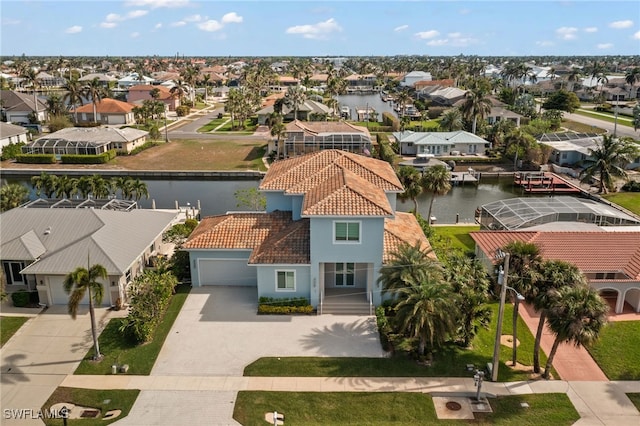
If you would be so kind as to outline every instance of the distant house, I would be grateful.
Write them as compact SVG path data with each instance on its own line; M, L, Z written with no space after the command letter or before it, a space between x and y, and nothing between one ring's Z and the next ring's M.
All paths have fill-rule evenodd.
M330 121L304 122L297 120L286 124L286 134L285 139L280 142L284 144L284 157L300 155L312 152L329 149L337 149L360 154L370 152L372 147L371 136L366 127L358 126L342 121ZM273 140L270 146L270 150L276 150Z
M65 78L58 76L54 76L50 74L43 71L41 71L35 76L40 86L45 88L56 87L60 87L66 84L67 80Z
M347 84L346 89L347 93L370 92L379 89L376 87L377 75L369 73L371 74L352 74L344 78Z
M95 127L87 128L65 128L40 138L22 147L22 152L26 154L54 154L58 156L67 154L88 155L98 155L113 149L122 153L128 153L145 143L148 132L132 128Z
M121 89L127 89L133 86L144 84L153 84L155 80L151 77L143 76L139 77L138 73L132 73L118 80L118 87Z
M402 132L397 132L393 134L400 148L400 155L410 155L429 154L435 156L470 155L485 155L485 149L489 146L489 142L482 138L469 132L464 131L444 132L421 132L406 131Z
M431 73L422 71L412 71L406 74L400 83L401 86L414 87L415 83L422 81L431 81L432 77Z
M104 98L99 101L95 107L96 115L94 119L94 104L90 102L71 111L74 118L77 116L77 123L98 123L106 125L114 125L135 124L135 119L133 109L135 105L109 98Z
M97 78L100 83L100 85L106 88L113 84L117 83L118 79L114 77L107 74L99 73L89 73L78 79L84 83L92 81Z
M14 91L10 90L2 90L0 93L0 99L2 99L2 104L0 108L2 115L7 122L18 124L28 124L31 122L30 117L34 116L36 109L36 103L34 103L34 97L32 93ZM37 117L38 121L46 121L48 117L46 104L41 100L36 97L37 107Z
M512 241L532 242L538 246L543 259L562 260L576 265L586 277L590 285L606 299L610 300L616 313L622 313L626 304L635 312L640 312L640 232L572 231L568 232L558 231L537 232L517 231L479 231L470 234L476 244L476 255L490 270L494 270L495 252Z
M424 86L418 93L418 98L429 100L433 106L452 106L463 99L467 92L464 90L454 87L432 86Z
M594 133L559 132L561 133L547 133L537 137L538 143L549 146L553 149L549 161L559 166L571 166L589 157L591 149L597 148L598 144L602 144L602 135Z
M520 124L522 116L508 109L506 104L494 98L490 98L492 105L491 110L485 118L488 123L492 125L500 121L505 120L511 121L517 126L515 127L520 127Z
M63 290L64 277L78 267L87 267L87 263L104 265L108 275L107 279L98 281L104 286L103 306L114 306L118 299L126 303L128 287L136 276L140 275L148 266L151 258L158 255L171 254L172 248L162 243L162 234L177 220L177 212L136 209L125 211L95 208L15 208L0 214L1 258L2 268L8 293L24 289L38 292L40 303L48 305L67 305L70 296ZM88 304L88 296L86 295L80 304Z
M304 297L322 314L331 312L331 305L352 297L354 310L371 316L372 307L381 303L383 295L378 280L380 268L393 258L392 254L403 242L427 250L431 247L413 214L396 212L396 196L403 188L391 166L386 162L343 151L329 149L273 163L259 186L267 201L266 212L231 212L225 215L204 218L182 247L189 252L192 286L250 286L257 289L257 297Z
M314 119L314 115L323 119L330 115L332 111L329 107L320 102L309 99L306 99L303 104L298 107L297 116L298 120L311 121ZM274 111L274 107L275 100L283 96L277 97L273 97L274 102L264 107L256 113L258 120L258 124L266 124L268 118ZM285 105L282 106L283 121L291 121L296 119L295 111L292 107Z
M28 130L24 127L0 121L0 154L3 148L11 144L22 143L28 143L29 140L28 135Z
M168 88L162 85L137 85L129 88L127 96L127 100L129 103L136 104L141 103L145 100L154 100L150 93L155 89L159 90L159 95L156 100L163 102L168 107L169 111L175 111L176 107L180 106L180 99L176 96L174 96Z

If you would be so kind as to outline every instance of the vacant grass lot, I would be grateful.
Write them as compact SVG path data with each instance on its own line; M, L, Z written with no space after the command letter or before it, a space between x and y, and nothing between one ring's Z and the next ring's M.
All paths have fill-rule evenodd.
M473 226L432 226L433 236L429 240L437 256L441 257L446 253L453 249L456 250L460 250L464 253L475 253L475 243L469 235L470 232L480 230L480 225Z
M540 394L502 397L490 400L494 413L476 414L476 420L472 421L438 420L431 396L427 394L391 392L375 393L355 393L348 392L334 393L257 392L251 391L240 391L238 395L234 411L234 419L245 426L265 425L264 413L276 411L284 414L284 425L420 425L443 424L520 425L526 426L549 425L570 425L579 419L579 415L565 394ZM527 402L530 408L521 408L521 402Z
M101 362L95 362L91 360L93 353L93 347L88 353L73 374L105 375L111 373L111 367L114 363L118 365L129 364L128 374L141 375L148 375L151 371L164 342L172 326L190 291L190 286L180 285L176 289L176 293L172 298L162 321L157 328L152 341L148 343L140 345L133 344L125 338L119 330L124 319L111 319L99 337L99 345L104 358Z
M583 109L579 109L574 113L581 115L613 123L615 122L615 117L613 112L609 113L605 112L595 111ZM632 127L632 118L625 116L619 114L617 120L618 124L623 126Z
M602 129L603 128L596 127L589 125L568 120L562 120L561 126L566 129L580 133L595 133L599 134L606 133L606 130Z
M609 322L601 333L598 342L593 346L587 349L606 375L611 380L640 380L640 353L637 351L640 346L640 322L636 321L623 321L619 322Z
M626 193L618 193L606 194L602 196L609 201L619 205L632 212L640 216L640 193L635 193L630 192Z
M130 170L257 170L266 171L262 158L266 150L266 146L262 141L229 138L231 139L199 140L178 140L146 150L134 156L119 156L112 162L113 166Z
M29 318L25 317L4 316L0 318L0 347L4 346L4 345L19 329Z
M342 357L336 358L302 357L260 358L246 367L244 371L244 376L302 377L471 377L472 373L466 370L466 364L473 364L479 368L483 368L492 360L498 304L491 304L493 311L493 320L489 329L481 329L474 341L472 349L465 349L455 345L450 345L435 354L433 364L429 367L418 364L403 354L399 354L391 358L356 358ZM519 364L530 366L533 362L533 349L534 339L523 320L518 317L518 339L521 343L518 347L517 358ZM511 368L504 363L511 360L512 346L502 345L500 354L499 381L517 381L530 379L530 371L519 371ZM503 327L503 334L508 335L512 334L512 305L508 304L505 308ZM541 352L541 363L543 367L546 362L546 355Z
M42 408L44 412L48 412L48 408L57 403L70 403L85 407L96 408L100 410L100 416L96 418L90 419L85 418L79 419L69 419L67 423L63 423L63 419L44 419L46 426L61 426L64 424L71 426L92 426L107 425L122 419L128 415L130 410L138 396L140 390L97 390L62 387L58 387L45 403ZM111 420L102 418L107 411L118 409L122 411L121 415Z

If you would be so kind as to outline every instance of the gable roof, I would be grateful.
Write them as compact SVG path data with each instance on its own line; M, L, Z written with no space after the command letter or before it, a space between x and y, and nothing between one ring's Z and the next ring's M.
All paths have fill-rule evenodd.
M387 216L393 214L393 209L386 196L385 192L402 192L403 188L391 166L386 162L339 150L323 150L305 155L275 162L270 168L258 189L265 191L282 191L287 195L304 195L303 208L303 216Z
M126 114L131 112L135 105L125 102L119 101L115 99L109 98L104 98L96 104L96 112L102 114ZM90 102L86 104L76 108L74 112L83 113L89 113L93 114L93 104L94 103Z
M129 88L129 93L134 92L144 92L148 93L151 98L150 92L155 89L158 89L159 93L158 99L168 99L173 97L168 87L161 85L156 85L143 84L139 85L136 85Z
M461 131L443 132L414 132L412 131L396 132L392 134L400 143L411 142L418 145L440 144L448 144L471 143L486 144L488 141L472 133L460 130Z
M493 258L492 254L498 249L513 241L519 241L536 244L539 248L541 254L544 259L562 260L575 264L583 273L623 271L631 280L640 281L640 232L616 232L594 231L547 232L507 231L479 231L469 233L477 245L489 258Z
M412 245L419 244L423 251L428 252L428 256L435 259L435 253L431 250L431 246L416 218L411 213L396 212L395 218L385 218L384 225L384 236L383 263L387 263L393 259L393 253L397 252L400 246L405 243Z
M25 127L9 123L1 122L0 120L0 139L8 138L14 136L22 135L28 133L28 131Z
M8 111L18 111L35 112L35 107L34 98L32 94L25 93L9 90L2 90L0 93L0 99L2 99L4 109ZM45 111L47 108L46 104L37 97L38 111Z
M3 213L0 217L2 224L0 235L2 258L9 260L37 260L24 269L23 273L63 275L86 263L88 253L92 264L101 264L106 268L109 275L122 275L150 245L157 238L163 233L176 217L176 213L172 212L139 209L126 212L110 210L78 209L34 209L16 208Z
M356 133L365 135L370 138L370 133L366 127L354 125L344 121L314 121L304 122L299 120L295 120L286 124L285 128L287 132L303 132L309 136L319 136L339 133L346 134L344 133L351 134Z
M131 142L147 135L147 131L131 128L125 128L101 127L81 128L65 128L42 137L28 145L42 145L43 142L49 140L59 140L100 143L105 144L115 142Z

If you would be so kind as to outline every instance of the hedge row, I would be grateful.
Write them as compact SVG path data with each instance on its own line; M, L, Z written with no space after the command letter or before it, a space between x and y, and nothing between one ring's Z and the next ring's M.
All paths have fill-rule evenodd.
M160 144L157 142L148 141L143 144L144 145L139 146L131 151L129 154L120 154L123 155L134 155L139 153L140 152L145 150L156 146Z
M384 112L382 115L382 119L384 126L388 126L392 127L393 131L398 131L400 128L400 124L398 119L392 114L388 112Z
M263 305L262 304L274 306L294 306L299 307L309 305L309 300L303 297L287 298L259 297L259 304Z
M96 155L83 155L71 154L61 155L61 162L65 164L104 164L115 158L116 154L116 150L112 149L104 153Z
M314 309L311 305L301 306L278 306L263 304L258 305L258 314L309 314L313 313Z
M56 163L56 159L54 154L21 154L16 156L16 160L18 163L39 164L52 164Z

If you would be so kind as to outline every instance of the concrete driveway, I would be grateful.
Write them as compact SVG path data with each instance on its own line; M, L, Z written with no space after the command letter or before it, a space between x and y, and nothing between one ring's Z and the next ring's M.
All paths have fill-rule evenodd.
M259 358L276 356L383 357L375 320L367 317L326 315L318 316L301 316L257 315L257 288L243 287L205 287L192 289L162 349L151 375L241 376L245 366Z

